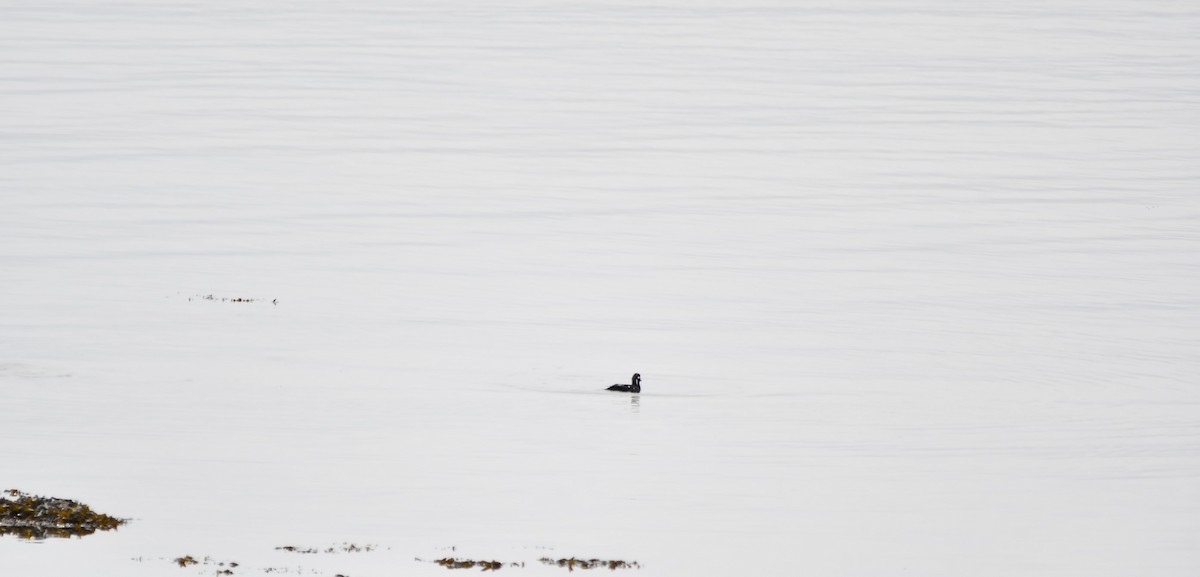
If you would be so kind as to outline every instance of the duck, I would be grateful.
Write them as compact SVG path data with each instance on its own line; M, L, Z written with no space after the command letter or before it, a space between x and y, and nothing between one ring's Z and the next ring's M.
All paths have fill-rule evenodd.
M623 384L615 384L607 388L607 390L612 391L639 393L641 389L640 383L641 379L640 374L636 373L632 377L631 384L627 385Z

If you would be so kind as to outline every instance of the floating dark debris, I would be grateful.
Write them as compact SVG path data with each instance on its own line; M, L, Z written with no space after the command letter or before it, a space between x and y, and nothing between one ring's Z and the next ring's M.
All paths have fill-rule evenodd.
M290 552L302 554L315 554L319 551L314 548L303 548L292 546L281 546L274 549Z
M370 544L364 545L360 545L353 543L343 543L341 544L328 547L322 550L317 548L307 547L285 546L275 547L275 550L279 550L302 554L311 554L324 553L328 554L345 553L371 552L377 548L377 545Z
M219 567L215 571L215 575L234 575L233 569L238 567L239 563L231 561L219 561L208 556L198 559L191 555L185 555L171 560L171 562L183 568L193 565L214 566ZM133 559L137 561L142 562L146 559L140 557ZM158 560L164 560L162 557Z
M38 540L53 537L77 537L91 534L98 530L112 530L127 521L92 511L88 505L71 500L30 495L15 489L9 489L0 494L0 535L12 534L21 538Z
M193 297L189 297L188 301L195 300L202 300L218 302L245 303L257 302L265 299L248 298L242 297L217 297L211 293L206 295L196 295ZM270 304L278 304L277 299L272 299Z
M449 569L470 569L478 567L483 571L498 571L506 565L502 562L496 561L461 559L447 557L442 559L435 560L434 562ZM515 562L509 566L519 566Z
M640 564L636 561L629 562L622 560L581 559L573 558L553 559L546 557L539 559L544 564L568 568L569 571L574 571L576 568L583 569L607 568L611 570L633 568L641 569Z

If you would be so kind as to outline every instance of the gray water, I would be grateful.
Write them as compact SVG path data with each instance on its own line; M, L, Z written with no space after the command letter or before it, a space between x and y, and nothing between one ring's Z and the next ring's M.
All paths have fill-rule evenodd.
M0 487L82 500L133 522L115 533L33 543L0 537L0 575L214 575L215 564L178 569L169 560L185 554L241 563L237 575L442 575L446 570L424 560L450 555L528 562L512 574L563 575L540 556L638 560L630 575L1188 576L1200 573L1200 195L1200 10L1188 2L517 2L15 2L0 3ZM378 544L371 553L299 556L274 547ZM602 391L637 371L644 377L640 396Z

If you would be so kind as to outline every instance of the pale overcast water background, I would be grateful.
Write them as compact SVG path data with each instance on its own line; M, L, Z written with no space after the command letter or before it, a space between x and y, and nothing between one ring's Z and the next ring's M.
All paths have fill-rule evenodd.
M134 521L117 532L35 543L0 537L0 576L215 575L217 565L177 568L169 560L185 554L241 563L235 575L444 575L429 559L447 555L528 562L504 574L567 575L535 561L542 556L638 560L644 567L622 575L1009 576L1193 576L1200 566L1200 4L1170 1L883 2L215 1L75 2L10 0L0 3L0 487L71 498ZM273 549L285 545L323 547L346 541L380 546L371 553L302 556ZM637 371L645 378L640 396L602 391Z

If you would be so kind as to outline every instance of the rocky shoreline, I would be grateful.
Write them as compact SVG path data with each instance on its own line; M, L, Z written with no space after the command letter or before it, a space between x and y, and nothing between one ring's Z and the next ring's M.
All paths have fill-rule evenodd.
M0 491L0 536L13 535L23 539L38 540L50 538L79 537L117 528L129 521L91 510L88 505L74 500L33 495L14 489ZM574 557L557 559L544 557L538 560L544 565L561 567L573 572L577 569L640 569L641 565L636 561L588 559ZM504 562L493 560L478 560L467 558L445 557L431 561L449 569L479 569L483 571L497 571L503 568L525 568L525 561ZM367 553L375 550L378 546L344 543L324 548L295 546L291 545L276 547L277 551L299 554ZM233 575L240 564L236 562L215 560L210 557L196 558L190 554L169 560L183 569L192 565L215 566L216 575ZM261 570L265 573L276 572L276 568L270 567Z

